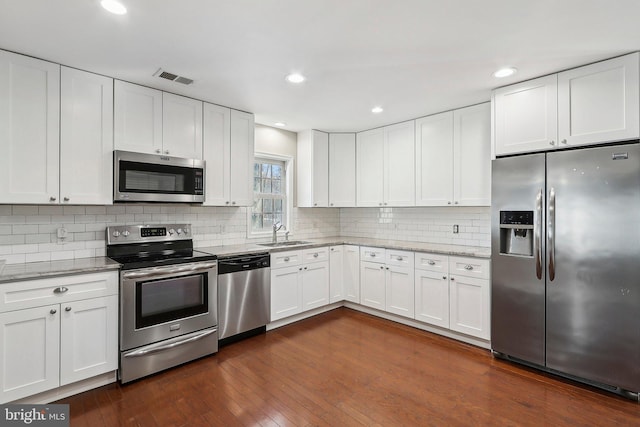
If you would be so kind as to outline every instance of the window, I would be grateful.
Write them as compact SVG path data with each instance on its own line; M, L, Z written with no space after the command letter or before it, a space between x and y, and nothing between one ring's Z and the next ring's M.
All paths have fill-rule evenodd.
M253 180L254 204L251 210L251 233L271 232L274 223L287 224L287 213L288 209L287 196L287 185L286 170L287 164L284 160L256 157L254 167Z

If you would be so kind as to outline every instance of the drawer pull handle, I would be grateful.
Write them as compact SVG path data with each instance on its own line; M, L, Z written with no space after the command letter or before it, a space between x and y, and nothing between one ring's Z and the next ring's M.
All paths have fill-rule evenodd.
M73 309L69 306L65 308L65 311L69 312Z
M374 253L370 253L370 257L373 258L375 258L376 254Z
M398 256L397 259L397 261L403 261L403 257L402 256Z
M51 315L56 314L57 310L55 309L51 309L50 312Z
M62 286L61 287L55 288L53 292L57 294L61 294L67 292L69 288Z
M290 260L290 258L289 257L285 257L284 260L284 262L289 262Z
M473 270L473 266L471 265L466 265L465 264L464 269L469 271L472 270Z
M320 255L318 253L314 253L313 257L316 258Z
M444 281L445 280L447 279L447 276L444 276L442 277Z
M433 266L434 265L436 264L435 261L431 260L428 260L428 264Z

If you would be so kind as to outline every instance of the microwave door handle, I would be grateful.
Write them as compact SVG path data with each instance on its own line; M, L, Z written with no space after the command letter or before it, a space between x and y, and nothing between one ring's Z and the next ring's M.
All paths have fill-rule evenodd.
M202 263L182 265L178 267L173 266L171 267L155 267L138 271L124 272L122 275L123 279L136 279L152 277L163 275L186 273L194 273L211 269L217 266L217 262L212 262L210 263Z
M536 198L536 213L537 217L535 222L534 237L534 246L536 270L536 275L539 280L543 279L542 278L541 247L541 229L542 225L541 221L542 213L542 189L539 189Z
M556 233L555 226L556 196L555 189L552 187L549 194L548 217L548 225L547 230L548 234L549 256L549 278L552 282L555 278L555 243Z

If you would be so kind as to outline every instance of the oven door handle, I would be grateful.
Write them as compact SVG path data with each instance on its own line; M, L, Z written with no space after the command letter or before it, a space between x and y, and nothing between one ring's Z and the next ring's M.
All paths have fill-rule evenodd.
M164 267L158 267L146 268L141 270L125 272L122 273L122 279L136 279L153 277L161 275L189 273L193 273L208 270L217 266L217 262L212 262L210 263L201 263L183 264L178 266Z
M124 354L123 357L140 357L155 353L169 350L179 346L187 344L204 338L218 331L216 327L213 329L187 335L184 337L178 337L172 340L168 343L160 343L147 346L141 349Z

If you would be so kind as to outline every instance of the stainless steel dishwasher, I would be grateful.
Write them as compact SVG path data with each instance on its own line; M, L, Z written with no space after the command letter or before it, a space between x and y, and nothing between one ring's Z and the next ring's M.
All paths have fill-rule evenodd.
M218 258L218 307L219 319L218 323L220 344L225 344L249 336L264 332L270 320L270 257L268 252Z

